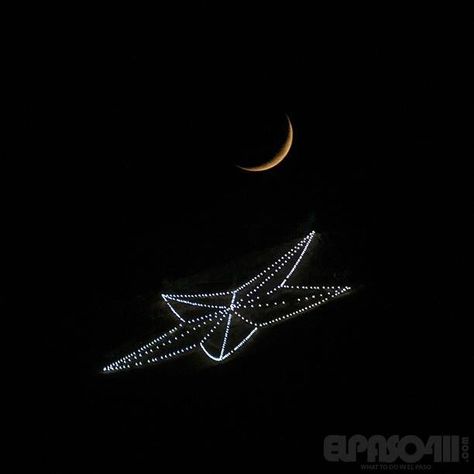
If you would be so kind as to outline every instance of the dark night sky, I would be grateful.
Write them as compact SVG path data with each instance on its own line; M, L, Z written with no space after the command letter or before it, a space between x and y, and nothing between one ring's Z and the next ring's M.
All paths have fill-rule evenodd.
M24 245L40 314L25 316L25 326L42 325L41 371L37 372L32 432L40 431L47 463L62 465L80 461L139 459L161 469L160 459L172 455L177 465L218 466L223 455L245 465L253 452L267 463L298 459L331 472L344 472L340 466L328 466L322 456L322 441L327 434L468 434L470 425L463 400L472 359L459 318L464 309L455 296L462 275L451 265L464 259L457 246L465 177L453 160L473 153L460 144L470 131L463 114L468 105L467 28L461 21L412 15L275 9L246 12L200 4L192 7L117 20L109 16L41 28L24 41L23 112L17 162L32 171L24 183L33 215ZM148 337L158 322L151 305L163 287L193 275L300 236L312 229L322 233L337 260L337 272L365 289L339 302L270 330L243 354L223 366L199 370L183 360L141 372L104 377L96 373L112 354L135 338ZM240 172L234 163L257 160L277 146L285 113L291 117L296 135L291 154L277 169L259 175Z

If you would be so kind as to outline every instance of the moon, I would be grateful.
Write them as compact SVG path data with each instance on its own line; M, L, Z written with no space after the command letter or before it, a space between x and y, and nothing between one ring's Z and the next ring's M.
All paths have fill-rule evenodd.
M293 141L293 130L291 122L288 116L286 116L288 123L288 129L287 136L285 141L279 150L272 158L272 159L260 165L252 167L245 167L237 166L242 170L250 172L259 172L266 171L276 166L282 162L288 154L292 145Z

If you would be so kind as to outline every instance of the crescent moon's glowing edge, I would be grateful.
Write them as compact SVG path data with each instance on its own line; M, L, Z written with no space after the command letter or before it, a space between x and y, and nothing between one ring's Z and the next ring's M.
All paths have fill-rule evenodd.
M287 138L285 142L281 148L271 160L261 165L253 167L244 167L238 166L241 170L252 172L259 172L268 170L278 165L287 155L292 145L293 139L293 130L291 122L288 116L286 116L288 123L288 134Z

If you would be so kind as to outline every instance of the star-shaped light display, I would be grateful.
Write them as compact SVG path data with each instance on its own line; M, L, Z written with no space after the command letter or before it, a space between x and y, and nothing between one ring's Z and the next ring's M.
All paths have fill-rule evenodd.
M284 320L300 315L352 290L349 286L301 286L288 284L301 263L315 235L314 230L301 240L292 248L252 278L233 290L223 292L191 294L162 294L162 298L178 321L175 327L132 352L102 368L104 373L111 373L127 369L143 367L174 358L193 351L201 351L212 360L219 362L226 359L242 348L257 331Z

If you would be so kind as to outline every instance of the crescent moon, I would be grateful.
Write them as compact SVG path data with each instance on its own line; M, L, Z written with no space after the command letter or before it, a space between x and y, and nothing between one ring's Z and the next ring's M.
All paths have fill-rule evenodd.
M291 122L288 116L286 116L288 123L288 130L287 137L285 141L278 152L274 156L271 160L260 165L253 167L245 167L237 166L242 170L250 172L257 172L266 171L276 166L283 161L288 154L293 142L293 130Z

